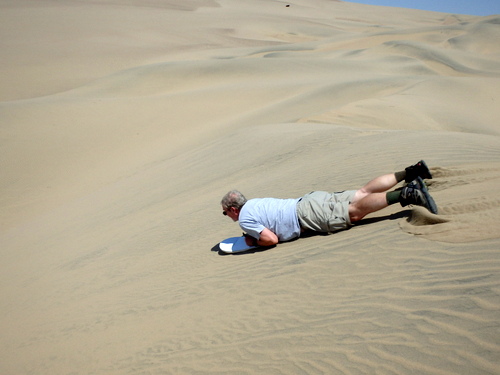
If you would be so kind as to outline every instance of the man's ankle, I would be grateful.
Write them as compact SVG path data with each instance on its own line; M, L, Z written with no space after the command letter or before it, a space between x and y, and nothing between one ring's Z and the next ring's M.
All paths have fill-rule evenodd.
M394 191L388 192L386 194L386 198L388 205L391 205L399 202L400 200L401 192L398 190Z

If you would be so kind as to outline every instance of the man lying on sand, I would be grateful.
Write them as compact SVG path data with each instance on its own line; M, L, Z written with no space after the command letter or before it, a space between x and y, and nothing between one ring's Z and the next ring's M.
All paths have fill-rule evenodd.
M247 244L253 246L270 246L299 237L302 232L309 230L320 232L333 232L348 228L368 214L382 209L398 202L404 207L408 205L417 205L425 207L432 213L437 214L437 208L433 199L428 192L423 179L433 179L425 162L422 160L402 171L388 174L377 177L358 190L354 190L332 193L321 191L315 191L297 199L260 198L248 200L238 190L232 190L225 195L221 202L223 214L228 216L234 221L239 221L240 226L247 235ZM403 180L408 184L402 188L386 192Z

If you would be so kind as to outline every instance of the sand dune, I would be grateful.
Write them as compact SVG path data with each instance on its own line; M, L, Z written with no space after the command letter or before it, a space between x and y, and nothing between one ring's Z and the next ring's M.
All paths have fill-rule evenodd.
M500 174L499 79L500 75L499 16L478 17L360 5L327 0L261 1L192 0L186 1L4 1L0 2L1 59L0 76L0 197L1 373L18 374L496 374L499 367L500 268L499 245L500 200L497 193ZM221 215L219 200L228 189L238 188L249 197L298 197L312 190L339 190L357 188L376 175L399 170L424 157L435 175L428 188L441 209L437 216L423 209L394 206L370 216L350 230L327 236L315 236L236 256L222 256L212 250L219 241L242 233L237 225Z

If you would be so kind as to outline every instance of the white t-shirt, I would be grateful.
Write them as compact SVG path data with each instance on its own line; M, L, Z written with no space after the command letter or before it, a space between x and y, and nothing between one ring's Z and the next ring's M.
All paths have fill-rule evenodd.
M239 218L239 223L242 230L258 240L262 231L267 228L277 235L279 241L287 241L300 236L301 230L297 215L296 207L299 199L256 198L247 201L240 211Z

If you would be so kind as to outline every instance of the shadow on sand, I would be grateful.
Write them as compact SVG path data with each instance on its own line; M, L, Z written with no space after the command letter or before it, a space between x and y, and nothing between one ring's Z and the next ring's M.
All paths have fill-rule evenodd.
M351 227L345 230L350 230L351 228L358 227L383 221L388 220L395 220L405 218L409 218L411 214L411 210L405 210L392 214L383 216L373 217L366 219L361 220ZM211 247L211 251L218 252L219 255L224 256L229 256L227 255L235 256L242 255L259 253L276 247L276 246L261 247L248 250L236 253L226 253L220 250L219 243ZM309 231L302 233L300 237L286 242L293 242L302 239L318 236L328 236L333 233L325 233Z

